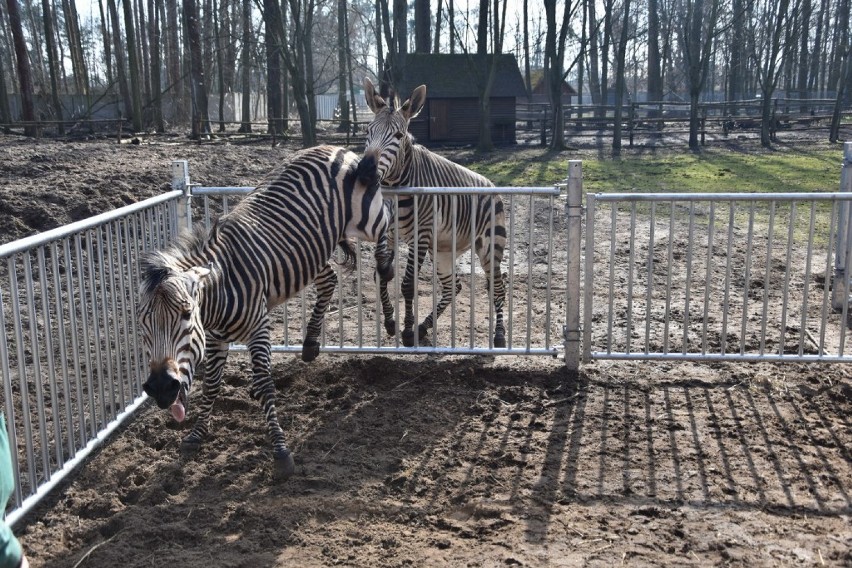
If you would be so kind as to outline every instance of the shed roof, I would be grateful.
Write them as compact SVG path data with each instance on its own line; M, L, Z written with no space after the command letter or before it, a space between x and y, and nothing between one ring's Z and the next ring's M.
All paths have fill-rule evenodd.
M437 54L409 54L404 57L402 74L403 78L400 88L400 98L404 99L410 95L414 88L422 84L427 85L427 98L467 98L479 96L476 79L474 73L484 74L487 70L487 65L495 56L497 60L496 74L491 97L525 97L526 93L523 80L515 58L512 54L491 55Z

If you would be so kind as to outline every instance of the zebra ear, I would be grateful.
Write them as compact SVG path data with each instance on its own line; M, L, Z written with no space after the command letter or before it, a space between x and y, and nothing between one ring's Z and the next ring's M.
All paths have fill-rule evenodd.
M387 108L387 104L383 98L378 95L372 82L368 77L365 77L363 83L365 91L365 98L368 106L376 115L380 109Z
M405 101L400 109L406 120L410 120L418 115L421 111L425 103L426 95L426 85L421 85L415 89L409 99Z
M209 275L211 271L209 265L206 267L197 266L185 271L183 275L188 291L193 298L196 298L200 283Z

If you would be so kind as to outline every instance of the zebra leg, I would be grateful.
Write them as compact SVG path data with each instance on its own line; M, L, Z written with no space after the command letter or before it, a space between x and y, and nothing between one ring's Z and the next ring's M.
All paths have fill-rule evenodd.
M330 302L337 283L337 277L330 264L326 264L320 271L315 280L317 299L307 327L306 336L304 340L301 357L303 361L308 362L312 361L319 355L320 347L318 339L322 328L325 312Z
M259 328L247 345L251 357L252 367L252 378L251 393L254 398L259 398L267 424L269 438L273 446L274 470L274 477L279 480L285 480L294 474L295 466L291 451L286 445L283 431L278 421L275 403L275 393L274 382L270 373L270 361L271 347L268 320Z
M424 261L431 240L428 235L424 238L425 230L420 236L418 247L410 246L406 268L401 288L405 303L404 327L402 333L403 346L413 347L415 343L413 329L415 322L413 307L415 280ZM418 328L418 338L420 346L426 344L427 337L426 330ZM415 247L418 251L415 257Z
M506 242L506 235L502 205L495 218L494 226L489 229L484 239L477 239L477 254L486 276L488 291L493 293L493 301L495 317L495 322L493 344L494 348L506 348L504 317L504 309L506 292L501 269L501 265Z
M227 342L212 341L208 336L205 351L205 371L201 399L198 405L198 416L190 433L182 440L181 451L185 453L193 453L198 449L202 441L208 434L208 421L213 405L219 394L221 387L224 366L228 356L229 346Z
M459 293L461 289L461 282L459 278L454 278L454 267L455 261L451 252L438 252L435 256L435 267L441 286L441 296L435 310L428 315L418 327L418 331L420 338L426 338L428 335L428 330L433 327L446 308L452 301L453 288L455 280L455 294Z
M393 279L395 274L393 262L394 260L394 253L393 246L385 233L379 240L376 245L375 255L376 264L375 279L379 291L379 295L382 307L384 323L388 335L394 335L396 330L396 323L394 319L394 310L388 292L388 282Z

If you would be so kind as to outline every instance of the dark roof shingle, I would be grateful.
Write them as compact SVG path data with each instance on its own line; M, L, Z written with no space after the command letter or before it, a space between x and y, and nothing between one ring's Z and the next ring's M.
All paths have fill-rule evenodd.
M404 56L402 74L403 78L399 95L404 101L418 85L425 84L427 88L427 98L461 98L478 97L477 77L482 77L483 82L492 56L497 58L496 75L492 89L491 97L525 97L526 93L522 77L514 55L506 54L497 55L433 54L408 54Z

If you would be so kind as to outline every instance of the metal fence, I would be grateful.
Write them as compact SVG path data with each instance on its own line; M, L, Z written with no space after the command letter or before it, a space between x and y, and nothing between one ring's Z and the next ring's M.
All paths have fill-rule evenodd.
M841 194L612 194L587 196L583 240L582 163L570 161L566 185L546 188L479 188L504 198L508 239L503 265L506 288L507 347L493 349L493 297L477 260L469 251L461 255L452 274L462 285L428 339L429 346L402 348L399 332L388 337L380 320L370 243L363 243L355 272L339 272L338 288L323 329L320 348L326 353L547 355L564 356L568 370L576 372L582 359L682 359L748 361L852 361L846 346L851 248L852 145L847 145ZM172 163L174 190L162 196L0 247L0 367L4 410L16 474L15 494L7 518L13 525L146 400L141 388L146 365L138 346L135 312L140 252L169 245L181 229L227 212L250 188L199 187L191 182L186 161ZM273 351L299 353L315 291L312 287L274 312ZM417 281L414 308L417 322L436 306L439 281L428 258ZM398 249L391 293L398 320L402 309L400 287L406 254ZM436 199L441 190L412 188L388 194L418 193ZM451 205L472 190L448 187ZM450 236L459 251L475 237L467 235Z
M157 198L0 246L0 369L3 378L2 395L15 475L15 489L7 521L13 524L124 421L144 399L141 388L145 363L138 348L135 308L138 279L138 255L142 251L163 246L176 235L180 192L171 192Z

